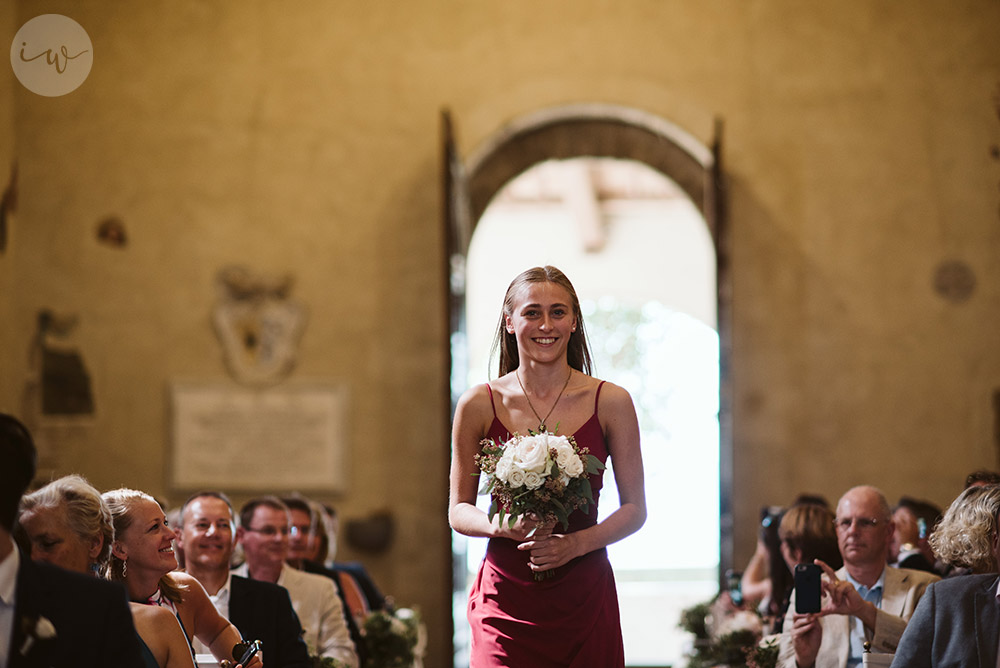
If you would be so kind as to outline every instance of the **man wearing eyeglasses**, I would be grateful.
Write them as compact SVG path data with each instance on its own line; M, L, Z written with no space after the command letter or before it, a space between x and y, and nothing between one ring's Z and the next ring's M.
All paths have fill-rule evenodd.
M864 642L870 640L872 653L894 653L906 625L927 586L940 578L932 574L886 566L890 541L894 528L890 508L883 494L875 487L861 486L850 489L838 502L835 523L838 545L845 565L835 573L826 563L816 560L825 573L822 584L823 598L820 613L796 614L794 592L784 624L778 663L782 668L853 668L861 665Z
M285 564L289 548L290 519L287 506L276 497L265 496L251 500L244 505L240 513L241 526L237 530L237 541L243 546L246 562L234 572L235 574L278 584L288 590L294 608L305 632L305 639L311 654L336 659L353 668L359 665L358 655L349 633L344 610L333 583L326 577L295 570Z

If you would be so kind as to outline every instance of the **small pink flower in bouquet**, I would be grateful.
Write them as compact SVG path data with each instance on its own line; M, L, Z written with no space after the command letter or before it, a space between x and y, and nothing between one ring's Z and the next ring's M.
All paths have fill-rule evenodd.
M492 501L488 514L491 520L498 515L501 523L506 520L511 528L523 515L532 514L538 517L540 526L554 526L558 521L565 532L568 528L570 515L576 508L586 513L593 500L593 492L588 476L604 469L604 464L585 449L579 449L573 438L544 431L523 436L516 434L500 445L490 438L481 442L482 449L475 459L485 478L478 494L492 494ZM542 579L546 575L535 573L536 579Z

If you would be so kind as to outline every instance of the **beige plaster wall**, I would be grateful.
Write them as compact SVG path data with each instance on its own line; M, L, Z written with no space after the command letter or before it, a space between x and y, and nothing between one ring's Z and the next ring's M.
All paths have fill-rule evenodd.
M10 325L14 302L14 280L13 263L7 259L11 242L10 234L8 230L8 252L0 252L0 410L11 410L16 385L11 382L10 354L17 338L15 334L16 328ZM3 66L0 75L0 195L5 189L10 177L11 167L15 155L14 104L14 88L17 83L10 66ZM0 34L13 36L16 31L16 13L14 4L3 3L0 7Z
M2 404L15 411L34 314L42 306L80 314L79 342L93 377L99 409L91 424L41 428L50 467L59 474L79 470L103 488L126 483L173 499L165 474L168 381L227 377L210 323L215 271L235 261L264 272L295 272L295 295L311 309L295 379L341 379L351 386L351 489L333 500L347 518L389 507L399 520L397 542L388 555L366 559L379 582L401 602L421 604L432 634L429 665L445 665L447 405L442 395L445 332L441 252L438 112L452 108L466 155L516 115L559 104L593 101L633 106L672 121L707 143L716 116L726 120L725 163L731 182L736 560L750 557L760 505L787 502L801 490L836 497L852 483L876 482L893 498L905 492L947 504L971 468L997 465L989 396L1000 386L999 164L989 156L1000 130L992 99L1000 80L1000 5L990 0L903 3L857 0L821 5L779 0L663 0L461 3L432 0L408 3L157 1L139 3L18 1L19 20L45 12L66 13L87 28L95 47L95 65L85 86L62 99L33 96L0 77L0 119L16 120L0 133L0 161L16 152L22 183L16 247L0 258ZM937 297L930 286L935 264L950 257L968 262L979 280L972 299L956 306ZM93 225L109 213L123 217L132 240L124 252L96 244ZM0 12L3 35L17 30L9 9Z

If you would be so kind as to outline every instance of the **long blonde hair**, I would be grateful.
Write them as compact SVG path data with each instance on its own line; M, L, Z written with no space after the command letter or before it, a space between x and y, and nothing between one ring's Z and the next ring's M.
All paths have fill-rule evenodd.
M106 492L102 495L111 513L115 534L120 539L124 532L132 523L134 519L132 511L137 501L142 500L159 504L153 497L141 491L127 488L121 488ZM168 572L159 579L159 588L162 596L174 603L181 603L186 586L176 583ZM116 556L112 554L104 574L106 578L118 581L126 581L124 562Z

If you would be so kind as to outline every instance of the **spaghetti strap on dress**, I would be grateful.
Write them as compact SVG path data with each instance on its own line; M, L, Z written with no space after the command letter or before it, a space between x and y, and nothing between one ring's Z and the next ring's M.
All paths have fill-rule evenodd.
M162 591L158 588L156 591L145 603L149 605L153 605L169 609L173 613L177 620L184 636L187 641L195 667L198 665L197 656L191 638L187 632L180 614L174 602L162 595Z
M527 553L517 550L518 541L504 538L491 538L470 594L467 610L471 631L470 668L619 668L625 666L617 593L612 569L604 548L591 552L555 569L554 576L538 582L529 567ZM577 444L605 463L610 455L596 411L603 380L595 393L593 416L573 435ZM599 473L590 476L595 501L586 513L576 509L570 516L568 533L596 525L602 477ZM500 443L512 435L497 416L492 389L486 384L495 415L487 436Z

